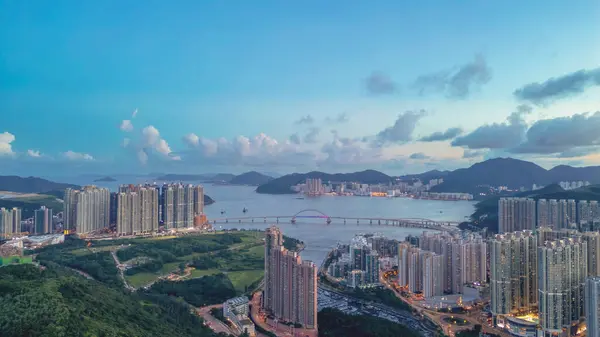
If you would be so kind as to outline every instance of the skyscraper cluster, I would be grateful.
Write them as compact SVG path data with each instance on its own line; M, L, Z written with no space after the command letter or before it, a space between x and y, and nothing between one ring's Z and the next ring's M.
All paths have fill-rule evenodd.
M592 298L585 296L585 284L588 277L597 277L600 272L598 254L600 250L600 232L579 232L575 230L565 229L554 230L543 226L535 232L527 230L496 235L490 242L491 311L497 326L528 333L538 333L538 336L571 336L580 330Z
M530 230L496 235L490 242L490 264L491 311L494 316L512 314L517 316L535 312L537 308L537 293L538 289L537 266L537 236Z
M119 235L133 235L143 233L149 233L157 230L159 223L159 190L153 186L130 186L126 188L121 187L117 197L116 205L117 209L116 220L116 230Z
M166 184L162 186L160 201L161 199L161 219L166 229L188 228L194 226L194 216L203 213L203 204L204 196L202 186L187 185L181 184Z
M498 205L498 213L499 233L504 233L523 230L531 230L541 227L547 227L555 229L562 229L566 228L571 229L594 230L600 229L600 208L597 201L588 201L582 200L577 202L573 199L563 199L559 200L553 199L540 199L536 201L530 198L500 198Z
M272 226L266 230L265 245L265 284L262 299L262 305L263 309L275 316L278 320L299 324L306 328L317 329L317 267L312 261L303 261L298 253L290 251L283 247L283 236L278 227Z
M389 247L389 243L394 241L383 237L377 236L367 237L360 235L356 235L351 241L346 250L338 260L329 265L329 275L341 280L346 277L346 284L352 288L370 286L379 284L380 268L380 256L388 252L397 249Z
M545 242L538 250L538 276L539 298L539 323L545 336L553 336L562 333L563 329L570 330L572 326L576 326L585 317L584 308L584 287L587 276L587 243L579 238L566 238L559 240Z
M65 190L63 215L64 223L63 227L67 233L75 231L80 234L88 233L109 227L110 219L110 193L108 189L104 188L100 188L92 185L93 186L86 186L81 190L73 189L69 188Z
M443 256L412 246L406 242L403 242L398 245L398 284L412 293L417 293L421 292L425 298L442 295L444 282L443 275Z
M527 229L531 230L535 229L535 222L536 218L535 209L536 209L535 200L528 198L500 198L498 207L499 211L498 215L499 229L499 233L511 232L514 231Z
M311 195L320 195L324 193L324 189L321 178L307 178L306 181L306 194Z
M11 235L16 234L21 232L21 209L17 208L8 209L0 208L0 236L8 239Z
M442 288L444 292L451 293L462 293L464 284L472 284L476 283L481 284L487 283L487 244L480 235L473 233L434 233L424 232L418 239L419 246L422 250L432 252L441 256L442 260L442 267L440 268L443 279L443 283Z
M153 232L159 229L159 225L163 225L165 229L189 228L194 226L194 219L196 215L203 214L204 200L203 186L199 186L179 184L165 184L161 187L153 184L137 185L126 184L119 186L118 192L110 194L108 189L91 186L86 186L82 190L68 189L65 192L64 221L64 229L68 232L75 232L79 234L85 234L115 225L117 235L133 235Z

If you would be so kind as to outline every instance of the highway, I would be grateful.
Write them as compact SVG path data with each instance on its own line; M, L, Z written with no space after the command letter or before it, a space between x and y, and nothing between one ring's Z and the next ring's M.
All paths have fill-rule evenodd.
M380 278L380 282L385 285L388 289L392 290L397 297L415 309L420 313L428 317L439 326L441 327L444 333L452 337L458 331L472 328L476 324L480 324L482 327L482 331L499 335L502 337L511 337L506 331L500 329L489 327L483 320L477 319L480 317L481 309L474 310L466 314L455 313L449 314L443 314L436 311L421 307L413 302L408 300L399 294L398 292L382 275ZM459 319L466 320L469 324L465 326L452 325L444 321L445 318L450 316Z

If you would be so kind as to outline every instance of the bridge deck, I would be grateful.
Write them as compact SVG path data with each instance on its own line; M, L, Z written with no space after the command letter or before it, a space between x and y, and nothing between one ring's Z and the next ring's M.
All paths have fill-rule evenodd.
M434 220L419 218L394 218L372 217L354 217L332 216L282 216L271 215L267 216L256 216L234 217L227 217L207 219L210 222L216 221L220 222L225 221L248 220L281 219L308 218L318 218L336 220L350 220L369 221L408 222L419 223L458 224L462 222L458 221L444 221Z

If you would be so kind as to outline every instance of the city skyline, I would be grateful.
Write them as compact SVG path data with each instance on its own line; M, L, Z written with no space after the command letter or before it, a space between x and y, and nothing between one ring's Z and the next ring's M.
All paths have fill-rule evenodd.
M588 43L600 37L598 2L588 0L575 3L536 0L524 4L468 2L435 6L384 1L378 6L356 2L283 4L265 0L264 6L186 2L175 4L152 3L142 7L114 2L77 4L63 0L54 6L17 2L0 3L0 42L5 46L0 67L0 110L5 112L0 131L0 173L45 174L107 172L119 164L124 172L169 172L220 171L227 166L239 171L272 169L282 172L311 169L349 171L371 168L400 173L464 167L486 158L509 156L530 160L548 168L557 164L590 165L600 163L597 151L600 109L595 99L600 93L600 49ZM545 18L533 25L530 17Z

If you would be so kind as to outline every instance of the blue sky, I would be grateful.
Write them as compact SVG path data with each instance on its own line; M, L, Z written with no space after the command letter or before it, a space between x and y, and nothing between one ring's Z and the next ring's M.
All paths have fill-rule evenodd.
M596 147L600 142L600 87L600 3L596 1L345 1L128 1L0 1L0 173L47 175L57 172L187 172L264 170L283 172L310 170L343 171L373 168L392 173L415 172L436 168L457 168L494 156L510 156L531 160L546 167L562 163L581 165L598 164ZM598 129L585 139L578 138L577 126L598 124ZM548 144L548 130L565 130L560 144ZM435 142L418 140L451 128L457 131ZM516 111L513 123L506 119Z

